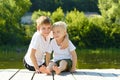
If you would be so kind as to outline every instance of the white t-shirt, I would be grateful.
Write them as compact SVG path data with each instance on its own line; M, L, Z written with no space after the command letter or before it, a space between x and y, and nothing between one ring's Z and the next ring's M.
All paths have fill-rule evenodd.
M36 49L35 57L36 57L37 62L39 66L43 64L45 62L44 58L46 49L47 49L50 42L50 36L47 37L46 42L45 40L42 35L41 35L39 31L38 31L36 32L35 32L30 43L28 50L25 56L25 59L26 63L30 65L31 66L33 66L33 64L30 58L30 56L32 48L35 49Z
M47 50L48 53L51 53L53 50L53 61L55 62L62 59L71 59L72 57L70 52L76 49L76 48L69 39L69 44L68 48L64 49L60 49L60 46L58 46L56 41L57 40L53 39L50 44L48 49Z

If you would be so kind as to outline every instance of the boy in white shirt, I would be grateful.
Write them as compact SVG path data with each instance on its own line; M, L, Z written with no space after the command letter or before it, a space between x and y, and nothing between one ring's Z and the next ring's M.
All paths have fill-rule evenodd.
M45 61L45 52L48 46L49 46L51 35L51 23L49 18L45 16L41 16L36 20L37 26L37 30L34 34L31 41L27 52L24 58L24 65L28 70L35 71L38 73L43 72L42 68L40 67L43 65L48 65L48 64L50 60L50 56L46 54L46 64ZM63 48L66 48L67 44L63 45L62 44ZM68 40L64 41L67 42L67 41Z
M61 50L60 48L60 44L64 39L64 38L67 34L67 30L66 28L67 26L65 22L60 21L55 23L54 23L52 28L53 34L54 39L52 40L48 49L47 50L47 54L51 53L53 50L53 59L49 64L47 67L48 68L44 68L44 72L48 73L46 74L51 74L51 71L54 70L56 74L59 74L63 71L69 71L74 72L76 70L77 56L75 50L76 48L75 47L69 39L68 47L64 49Z

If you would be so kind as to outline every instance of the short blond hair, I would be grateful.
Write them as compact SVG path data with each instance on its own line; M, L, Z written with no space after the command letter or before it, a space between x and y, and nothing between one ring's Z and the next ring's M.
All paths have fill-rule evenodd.
M59 22L55 22L52 27L52 28L56 27L60 27L64 29L66 32L67 28L67 24L66 23L62 21L57 21Z
M44 24L51 24L51 22L49 18L50 17L45 16L41 16L36 20L37 26Z

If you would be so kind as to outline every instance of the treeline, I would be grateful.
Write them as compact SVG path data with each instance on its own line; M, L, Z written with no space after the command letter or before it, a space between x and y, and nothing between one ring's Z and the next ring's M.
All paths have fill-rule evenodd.
M72 10L75 8L80 11L89 12L99 12L98 6L97 3L98 5L98 0L31 0L32 4L31 8L30 9L31 12L36 11L40 9L40 10L53 12L54 11L59 7L61 7L65 13L66 12Z
M57 8L55 11L51 12L52 11L48 11L38 10L33 12L32 17L33 23L35 20L35 19L42 15L46 15L50 17L53 23L60 20L65 21L68 25L68 31L69 37L75 45L81 48L108 48L113 47L120 48L120 9L119 11L120 5L120 1L118 0L112 1L114 0L109 0L103 1L105 0L99 0L98 4L101 15L89 17L85 17L87 16L81 11L75 8L72 10L68 11L65 13L62 7ZM0 6L0 45L18 45L16 44L24 45L28 45L34 32L36 31L36 27L35 29L36 24L26 25L20 24L20 17L26 12L27 12L31 4L29 0L22 0L27 3L21 3L21 0L18 0L17 2L13 0L9 1L10 0L2 0Z
M114 47L119 48L120 46L120 25L119 25L116 23L108 23L105 18L100 15L97 15L93 17L94 16L89 17L85 17L87 16L82 12L79 11L75 9L70 11L71 12L66 13L66 14L64 13L62 8L58 8L57 10L51 13L49 12L42 11L40 10L33 13L32 17L33 21L38 17L41 15L45 15L49 16L52 20L53 23L60 20L65 21L68 25L68 31L69 37L73 42L76 46L83 48L107 48Z

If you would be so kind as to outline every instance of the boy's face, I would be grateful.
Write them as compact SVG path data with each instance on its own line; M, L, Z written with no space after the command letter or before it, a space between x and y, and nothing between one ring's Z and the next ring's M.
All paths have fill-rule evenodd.
M63 28L59 27L54 27L53 30L53 37L57 40L64 38L64 37L66 34L66 32Z
M44 25L40 25L40 29L41 33L44 37L48 36L51 31L51 25L49 24L42 24Z

